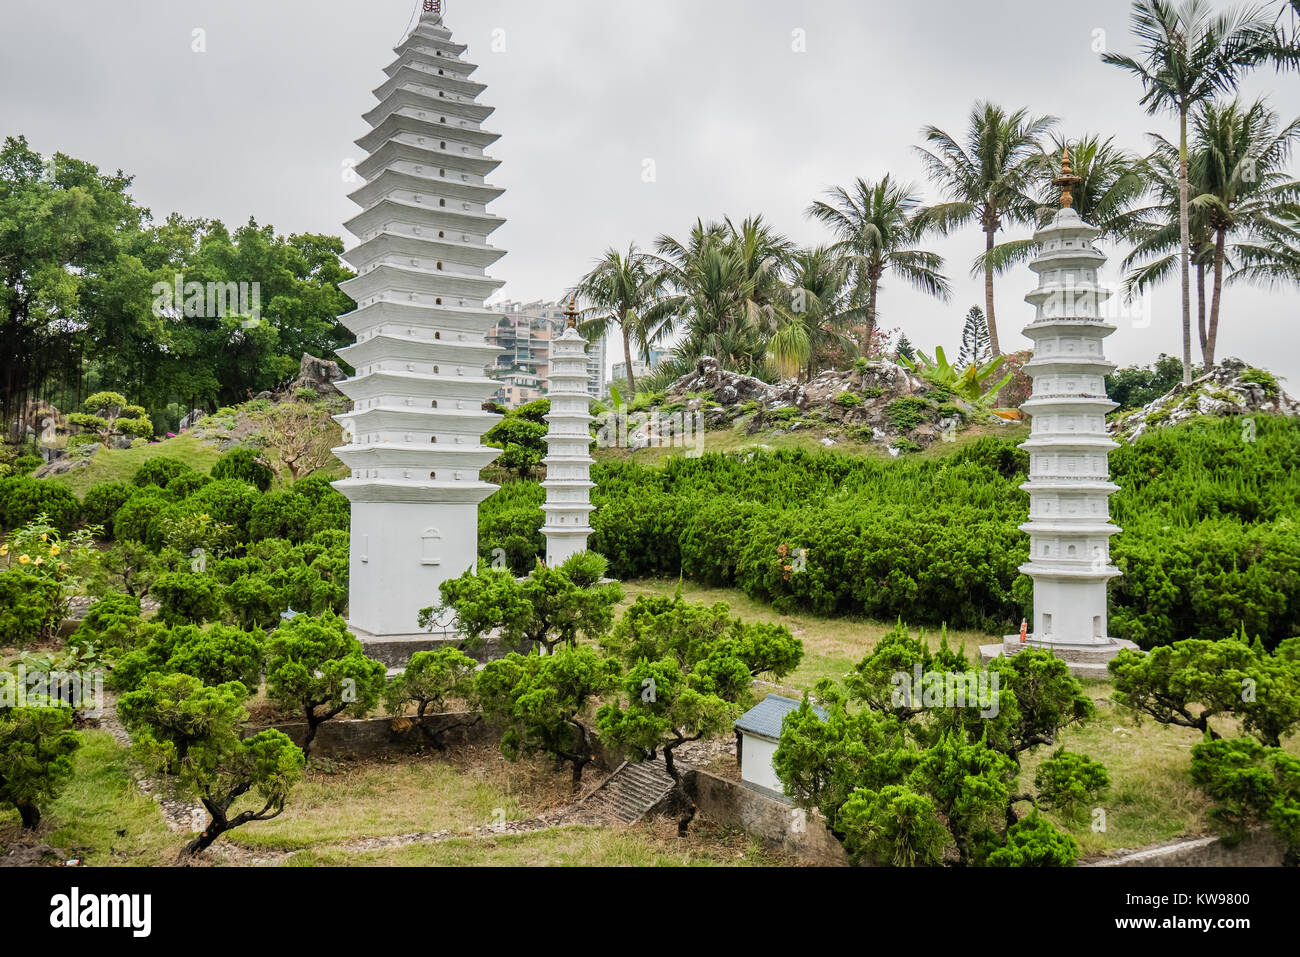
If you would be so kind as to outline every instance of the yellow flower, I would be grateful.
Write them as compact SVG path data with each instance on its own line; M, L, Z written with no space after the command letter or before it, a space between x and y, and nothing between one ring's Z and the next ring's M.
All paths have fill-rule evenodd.
M20 564L27 564L31 562L30 557L26 555L22 555L19 559Z
M46 542L48 538L48 533L42 533L41 538L41 542Z
M38 566L44 564L44 559L41 557L36 557L34 564Z
M9 545L5 544L0 546L0 557L6 556L9 551Z
M52 556L57 556L60 552L60 548L58 545L54 545L50 548L49 553Z

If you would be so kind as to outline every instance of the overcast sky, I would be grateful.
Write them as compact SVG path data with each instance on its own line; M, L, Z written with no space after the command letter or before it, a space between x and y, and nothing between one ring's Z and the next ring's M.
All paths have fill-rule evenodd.
M490 152L503 162L491 180L508 191L491 208L509 221L491 240L510 252L492 269L510 299L558 298L606 247L686 234L694 219L761 214L796 241L812 244L830 239L803 211L827 186L885 175L923 182L913 148L925 123L960 134L976 97L1061 117L1066 134L1111 133L1126 147L1145 150L1147 130L1176 135L1172 117L1144 115L1137 82L1097 59L1096 43L1129 53L1128 0L1034 0L886 2L875 0L447 0L446 22L489 88L479 100L497 108L485 125L503 137ZM362 118L415 11L418 0L65 0L41 3L0 0L0 135L24 134L42 154L58 150L135 176L134 195L160 219L172 211L239 224L251 216L281 232L339 233L353 210L343 164L364 154L351 142L368 130ZM1293 393L1300 378L1297 291L1266 292L1241 286L1226 291L1219 350L1288 375ZM946 257L957 295L947 306L892 282L882 291L882 325L902 328L917 346L956 346L965 309L983 301L982 282L968 278L969 261L982 247L982 234L972 227L932 246ZM1107 341L1110 356L1125 365L1180 351L1177 287L1157 293L1150 327L1125 324ZM998 318L1005 348L1028 347L1019 330L1032 316L1022 298L1035 281L1022 267L997 281ZM1286 122L1300 114L1300 77L1255 73L1243 92L1267 97ZM195 29L205 30L206 52L193 52ZM646 160L654 161L654 182L645 182Z

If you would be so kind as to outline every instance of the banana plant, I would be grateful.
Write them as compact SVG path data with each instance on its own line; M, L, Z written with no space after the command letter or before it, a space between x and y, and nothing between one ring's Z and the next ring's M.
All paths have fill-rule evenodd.
M931 383L983 408L990 408L997 393L1012 380L1014 373L1010 371L999 381L990 385L990 380L1004 362L1004 356L1000 355L981 365L973 363L960 370L948 361L942 347L936 347L934 359L930 359L924 352L917 350L915 360L900 356L900 361L910 369Z

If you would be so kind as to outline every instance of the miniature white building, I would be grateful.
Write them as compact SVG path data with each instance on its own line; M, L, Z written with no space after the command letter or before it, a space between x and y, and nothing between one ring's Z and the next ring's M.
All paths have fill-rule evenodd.
M483 152L498 136L481 128L493 109L475 102L485 86L468 79L477 66L461 58L466 48L453 42L442 22L439 2L428 0L417 27L396 49L397 60L384 70L390 78L374 92L380 104L364 117L373 129L356 143L368 154L355 170L367 182L350 196L363 210L344 225L361 241L344 256L358 274L341 286L358 306L340 319L356 336L356 343L338 352L356 371L337 387L354 402L352 410L339 416L346 444L334 450L352 473L334 485L351 500L349 624L360 638L416 634L418 609L438 603L438 584L473 567L477 554L477 507L496 487L479 480L479 471L500 453L482 443L482 435L500 418L481 409L496 385L482 371L497 349L486 344L484 335L498 317L482 304L502 283L487 277L486 269L505 253L488 245L488 236L505 221L485 210L503 191L484 182L498 163Z
M1033 378L1033 392L1021 409L1031 416L1031 437L1021 445L1030 455L1029 479L1022 487L1030 496L1029 521L1020 528L1030 535L1030 558L1019 570L1033 578L1033 618L1026 641L1011 635L1004 642L1002 652L1013 654L1025 647L1049 648L1068 661L1074 673L1105 676L1105 663L1127 644L1107 635L1107 583L1121 572L1110 563L1109 540L1121 530L1110 522L1108 498L1118 487L1109 480L1108 453L1118 445L1107 437L1105 415L1117 406L1106 395L1104 378L1115 366L1104 357L1103 340L1117 328L1102 318L1101 306L1112 294L1098 282L1106 256L1092 244L1101 231L1083 222L1072 206L1071 185L1080 181L1070 173L1067 153L1062 177L1054 181L1063 186L1062 209L1034 237L1040 251L1030 267L1038 274L1039 286L1025 297L1037 313L1023 333L1034 342L1034 357L1022 367Z
M546 564L552 567L561 564L572 555L585 550L592 530L588 520L594 508L590 503L590 491L595 485L590 480L591 455L589 376L585 341L575 327L576 308L572 299L568 311L569 323L563 333L552 341L549 368L549 386L550 412L546 415L548 455L542 460L547 469L547 478L542 484L546 491L546 502L542 507L545 517L542 532L547 541Z
M779 743L782 723L786 715L800 707L800 701L776 694L768 694L765 698L733 722L737 739L737 759L740 766L742 782L781 795L784 788L773 768L772 760ZM813 710L824 721L827 717L826 710L814 704Z

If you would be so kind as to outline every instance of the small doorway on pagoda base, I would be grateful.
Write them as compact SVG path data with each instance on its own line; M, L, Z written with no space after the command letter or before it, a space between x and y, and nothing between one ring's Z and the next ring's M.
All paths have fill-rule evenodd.
M1043 613L1041 617L1041 626L1040 630L1043 635L1050 635L1052 632L1052 615L1049 613Z
M441 565L441 546L442 536L436 528L427 528L421 536L421 565Z
M1096 614L1093 618L1093 626L1092 633L1094 638L1102 638L1102 617Z

